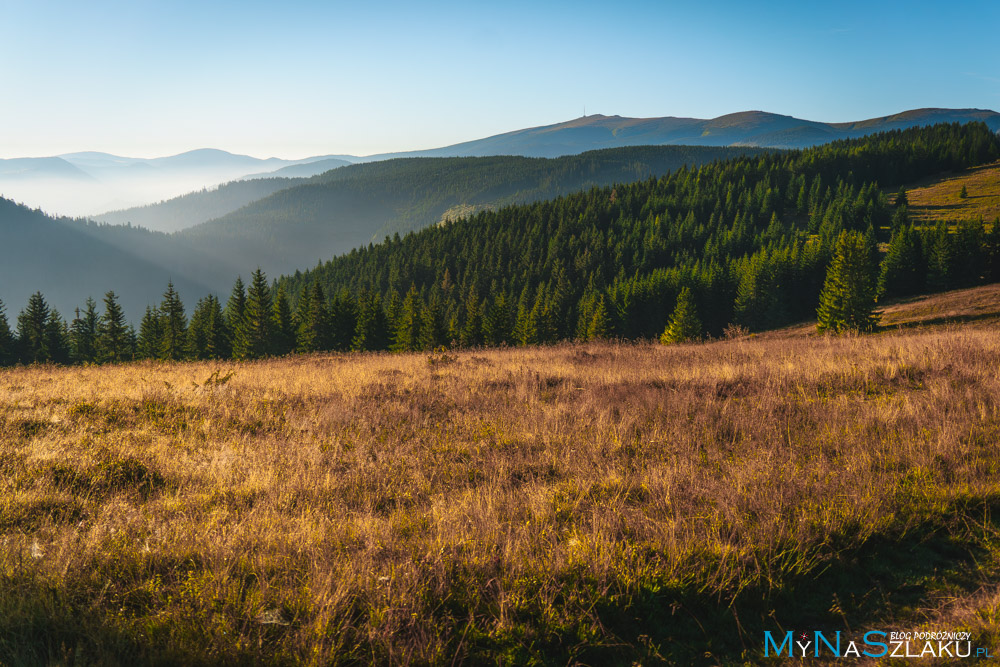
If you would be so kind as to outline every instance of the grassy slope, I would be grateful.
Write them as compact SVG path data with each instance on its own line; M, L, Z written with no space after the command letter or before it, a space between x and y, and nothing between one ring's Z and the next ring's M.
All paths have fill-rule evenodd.
M1000 163L995 163L925 183L921 183L907 191L910 215L916 222L931 223L941 220L952 222L982 217L988 223L1000 217ZM962 200L959 196L963 184L967 190L968 197Z
M1000 430L1000 333L994 327L918 326L867 337L759 337L691 346L597 345L463 352L451 355L322 355L244 364L143 364L96 368L24 368L0 371L0 662L209 663L383 663L624 664L761 662L762 630L970 629L978 641L999 650L1000 482L996 440ZM894 306L893 321L903 324L936 313L996 313L998 291L984 288Z

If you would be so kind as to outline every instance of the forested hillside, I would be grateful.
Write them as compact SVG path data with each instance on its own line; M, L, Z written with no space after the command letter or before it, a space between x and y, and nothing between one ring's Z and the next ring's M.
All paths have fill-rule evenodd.
M467 346L545 343L562 339L659 338L667 343L720 334L727 329L760 330L818 316L821 329L868 329L875 323L875 300L1000 280L1000 221L964 220L952 226L911 223L903 189L890 199L885 189L1000 159L1000 138L986 126L952 124L887 133L796 152L739 157L626 184L598 188L549 201L490 210L366 247L271 284L258 266L246 285L238 279L226 304L211 294L198 301L190 318L175 284L169 284L159 304L148 307L137 332L122 346L101 331L121 328L114 295L106 295L104 313L91 301L70 324L51 312L42 293L36 293L17 318L16 335L8 333L8 321L0 316L0 356L10 361L98 361L125 358L256 358L295 351L388 349L403 351L457 344ZM421 170L418 177L437 180L439 192L451 191L447 169L431 175ZM498 180L485 173L482 192ZM461 184L477 183L465 170Z
M340 168L313 179L268 179L232 183L215 190L200 192L123 215L132 224L157 220L159 226L173 225L206 210L227 208L277 188L280 192L219 220L175 234L154 233L132 226L93 224L52 218L7 201L0 217L0 247L9 261L0 264L0 296L15 312L24 306L32 291L41 289L53 305L65 313L112 288L120 293L127 316L137 321L146 305L158 303L164 285L172 278L184 298L191 299L208 292L227 294L235 276L258 267L271 275L310 266L400 229L405 231L436 223L446 215L457 215L506 202L537 199L600 184L633 180L683 166L758 150L673 147L641 147L598 152L555 160L504 157L456 159L407 159ZM27 215L35 224L16 224ZM284 186L307 183L289 190Z
M285 189L219 219L183 231L179 236L214 250L217 260L233 265L260 266L269 273L292 271L398 232L403 233L431 225L453 215L506 205L548 199L594 186L633 181L664 173L682 166L706 164L710 161L747 154L760 154L761 148L647 147L602 150L558 159L499 156L479 158L410 158L341 167L312 178L298 186Z
M969 221L952 230L941 226L913 229L904 202L891 202L884 189L939 173L988 162L1000 155L1000 140L987 126L954 124L886 133L857 140L845 140L801 152L734 159L626 185L601 188L547 202L483 212L464 220L356 251L311 270L285 278L279 284L297 300L319 286L325 294L360 294L360 303L384 303L395 347L408 349L456 340L469 344L532 343L566 338L657 337L662 333L683 287L689 288L703 333L718 334L731 322L756 330L816 316L819 293L841 231L862 233L869 255L870 280L879 279L884 297L974 284L1000 277L997 225L988 236L982 221ZM878 242L888 242L888 252L879 272ZM364 315L358 323L359 340L364 341Z
M63 218L57 219L0 197L0 298L16 311L25 305L31 292L41 291L47 295L51 304L67 316L89 295L97 297L112 289L116 291L130 314L140 314L147 303L157 303L166 281L172 278L184 295L192 297L209 292L210 284L194 276L207 272L185 271L181 261L190 262L191 267L203 264L211 267L210 258L191 249L186 253L177 251L166 235L128 227L103 227ZM166 267L165 262L175 257L179 260L172 269Z

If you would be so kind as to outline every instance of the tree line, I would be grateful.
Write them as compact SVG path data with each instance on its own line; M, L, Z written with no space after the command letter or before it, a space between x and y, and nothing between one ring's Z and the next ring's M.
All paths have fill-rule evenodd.
M505 207L358 249L312 269L270 282L258 268L247 286L238 278L225 305L212 294L198 301L190 317L171 283L158 306L148 308L136 332L125 320L113 291L105 295L103 311L90 299L68 325L36 292L11 329L0 305L0 362L106 362L127 359L240 359L325 350L427 350L443 345L484 346L540 344L564 339L655 338L668 342L719 334L731 324L756 331L818 316L823 329L870 328L875 298L903 296L1000 280L1000 223L988 228L981 220L917 227L910 221L903 189L890 201L886 188L947 171L1000 159L1000 139L983 124L952 124L884 133L800 151L739 157L628 184L599 188L545 202Z

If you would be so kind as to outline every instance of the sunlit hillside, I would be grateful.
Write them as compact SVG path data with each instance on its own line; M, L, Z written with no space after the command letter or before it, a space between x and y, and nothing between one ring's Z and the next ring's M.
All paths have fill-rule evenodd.
M1000 162L970 169L922 184L918 187L908 190L909 210L914 221L925 223L941 220L952 222L980 218L989 223L1000 217ZM966 190L966 196L962 198L961 193L963 186Z

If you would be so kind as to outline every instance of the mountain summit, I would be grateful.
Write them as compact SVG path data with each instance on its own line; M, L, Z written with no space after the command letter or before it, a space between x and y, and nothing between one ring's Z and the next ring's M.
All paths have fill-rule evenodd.
M524 129L436 149L369 157L365 160L404 156L459 157L507 154L531 157L554 157L603 148L642 145L749 146L784 148L802 148L845 138L856 138L879 132L946 122L984 122L995 131L1000 130L1000 114L991 110L927 108L907 111L892 115L859 121L832 123L813 121L762 111L747 111L729 114L712 119L674 117L636 118L595 114L556 124Z

